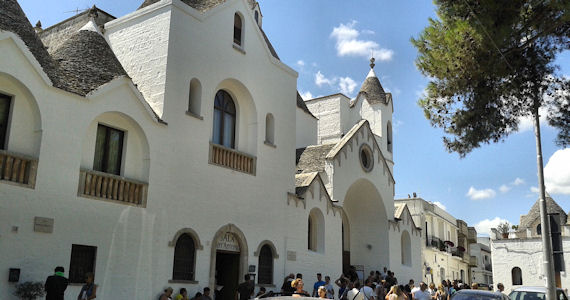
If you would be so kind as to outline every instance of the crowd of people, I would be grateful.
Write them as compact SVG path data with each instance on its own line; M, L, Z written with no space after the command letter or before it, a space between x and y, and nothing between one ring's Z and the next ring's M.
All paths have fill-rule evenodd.
M263 298L278 295L297 297L316 297L324 299L353 300L449 300L452 295L462 289L479 289L478 283L474 283L470 286L458 280L444 280L437 286L433 283L427 284L423 281L416 286L414 280L410 279L406 285L399 284L393 272L384 268L383 272L377 271L371 271L363 281L358 275L353 266L332 283L330 276L325 276L324 281L321 273L316 274L317 281L313 284L312 294L305 290L302 273L290 274L284 278L280 292L267 291L264 287L260 287L259 292L254 295L255 285L252 278L248 273L244 277L244 281L237 288L235 295L235 300L246 300L254 298ZM64 277L64 268L59 266L54 269L54 274L48 277L45 284L46 300L62 300L69 281ZM160 296L158 300L213 300L210 287L204 287L202 292L198 292L190 298L186 289L182 287L177 294L173 296L174 290L168 286ZM91 300L96 298L97 285L93 283L94 276L89 272L86 276L86 283L82 288L77 298L79 300ZM497 292L504 292L503 283L497 283ZM223 292L215 290L214 299L227 299L218 296ZM334 285L338 286L336 294Z

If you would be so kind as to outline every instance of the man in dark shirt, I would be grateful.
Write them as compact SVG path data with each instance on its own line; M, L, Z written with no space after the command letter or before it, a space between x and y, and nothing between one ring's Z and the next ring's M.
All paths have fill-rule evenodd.
M239 284L237 291L239 295L239 300L245 300L250 299L254 292L254 284L252 280L251 281L250 276L251 275L248 274L244 275L245 282Z
M55 268L55 274L50 276L46 280L44 288L46 292L46 300L64 300L64 293L68 285L68 279L64 275L64 268L60 266Z

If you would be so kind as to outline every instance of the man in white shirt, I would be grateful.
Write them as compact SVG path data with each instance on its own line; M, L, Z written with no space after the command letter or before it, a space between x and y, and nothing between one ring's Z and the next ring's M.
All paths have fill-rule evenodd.
M420 289L415 291L416 292L412 293L412 298L415 300L431 300L431 296L428 290L427 289L427 284L423 282L421 282L420 285Z
M376 298L374 291L371 286L372 284L372 282L370 278L365 281L365 285L361 288L360 292L363 294L365 299L363 300L375 300Z
M365 300L364 297L363 293L359 290L360 286L360 284L358 280L355 283L354 281L354 286L347 294L347 299L350 300Z
M330 281L330 276L325 276L325 286L324 284L327 294L327 298L330 299L334 299L334 288Z

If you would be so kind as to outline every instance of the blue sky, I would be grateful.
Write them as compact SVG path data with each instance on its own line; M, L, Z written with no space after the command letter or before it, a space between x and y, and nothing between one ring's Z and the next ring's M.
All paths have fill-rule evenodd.
M409 41L427 25L429 17L435 17L435 8L430 1L404 1L370 0L353 1L337 0L261 0L263 27L282 61L299 71L298 88L305 98L342 92L351 97L355 97L369 69L369 56L373 51L377 60L375 70L385 88L393 93L394 105L394 146L396 198L404 198L415 192L425 200L439 203L454 216L467 221L470 226L479 225L480 233L502 218L518 225L520 214L526 214L538 196L532 189L537 187L536 150L532 127L523 125L521 131L508 137L504 142L483 146L462 159L456 154L446 152L442 142L442 130L431 127L416 103L427 83L414 64L417 53ZM135 10L143 1L77 0L19 0L32 25L41 20L44 28L70 17L76 9L82 10L95 5L118 18ZM561 149L554 144L555 130L545 125L542 128L543 153L548 185L552 196L566 211L570 211L570 149ZM560 73L570 76L570 53L565 53L559 57ZM531 125L528 119L522 123Z

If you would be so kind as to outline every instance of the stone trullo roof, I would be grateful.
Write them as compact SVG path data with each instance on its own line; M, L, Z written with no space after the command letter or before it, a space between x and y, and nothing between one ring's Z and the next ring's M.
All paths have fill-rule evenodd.
M76 94L84 96L102 85L120 76L127 76L127 74L102 35L96 31L88 30L81 30L74 34L53 53L53 57L59 62L61 76L65 81L67 86L67 90Z
M304 148L297 149L296 153L297 173L301 173L318 172L324 171L326 157L330 150L337 144L335 143L331 144L315 145Z
M0 0L0 30L12 32L20 37L52 82L53 85L57 87L62 87L58 75L57 65L49 54L27 18L25 14L16 0Z
M521 215L520 219L519 230L530 228L537 219L540 219L540 199L538 199L531 208L527 215ZM546 201L547 213L559 213L561 217L561 223L564 224L567 222L567 215L563 209L547 194L545 199Z
M388 101L386 93L383 88L380 82L373 69L375 65L374 62L374 58L372 58L370 63L371 68L365 80L362 85L358 95L363 96L371 103L382 103L387 104Z

